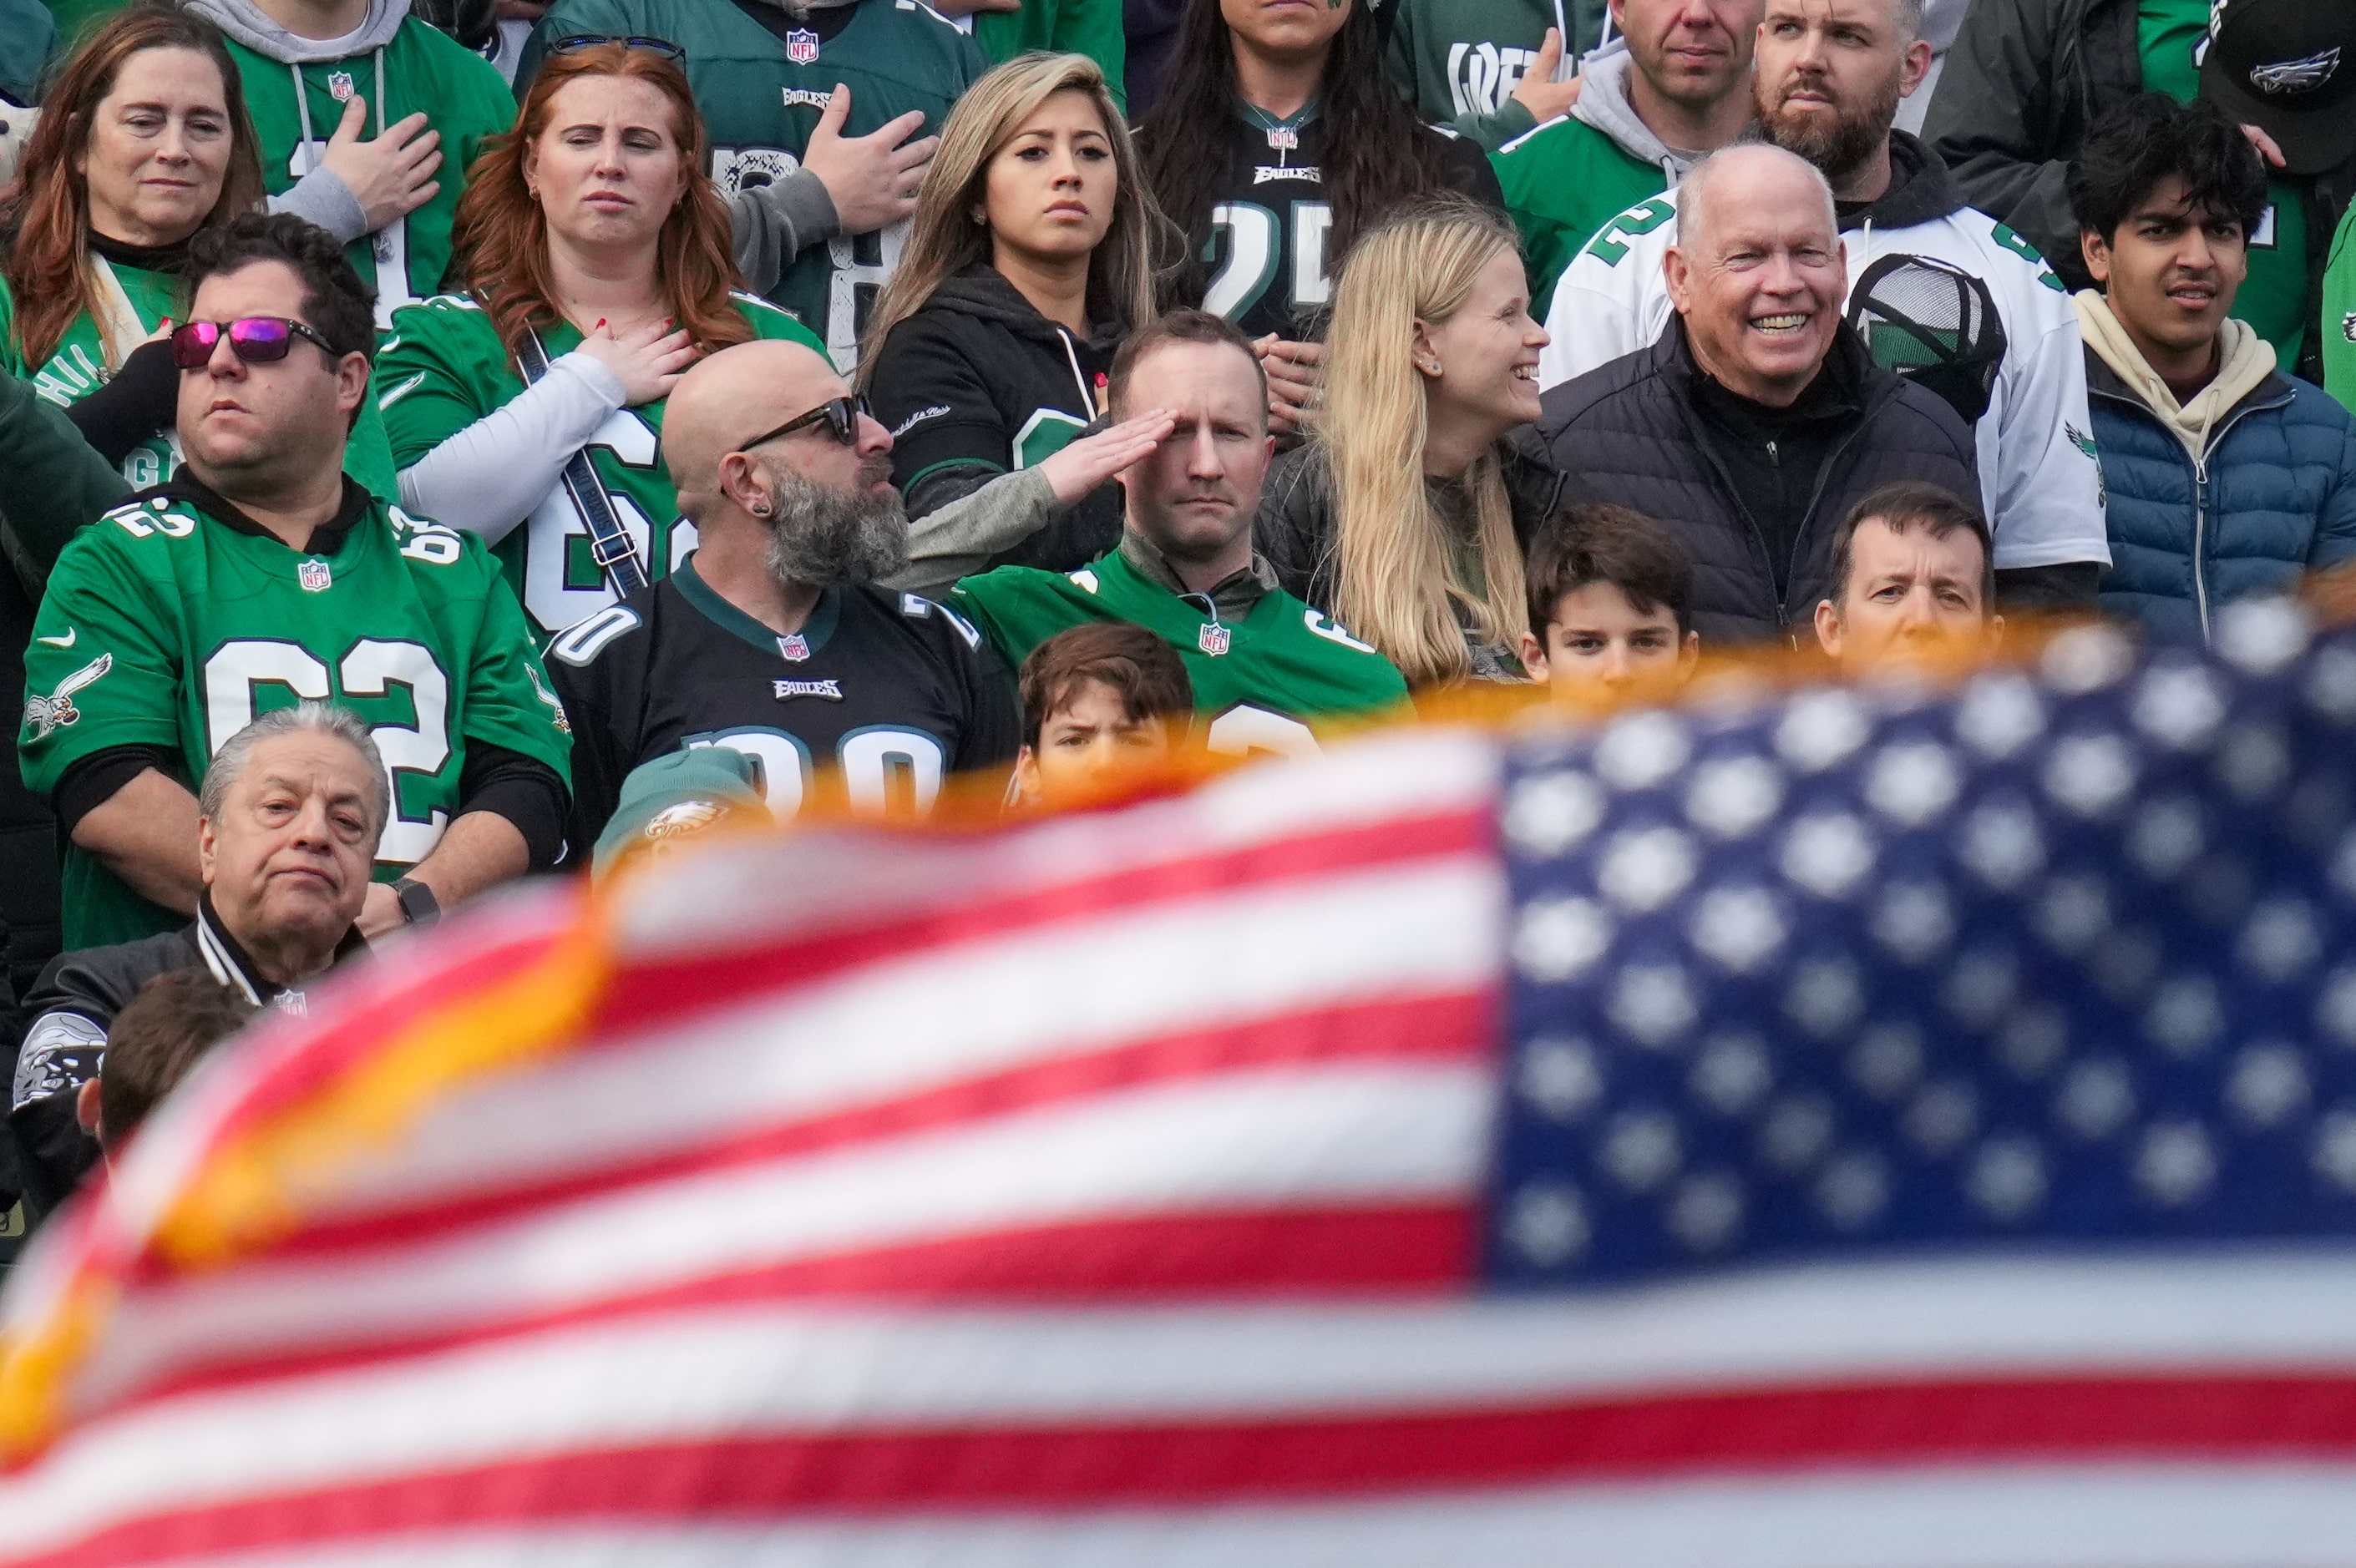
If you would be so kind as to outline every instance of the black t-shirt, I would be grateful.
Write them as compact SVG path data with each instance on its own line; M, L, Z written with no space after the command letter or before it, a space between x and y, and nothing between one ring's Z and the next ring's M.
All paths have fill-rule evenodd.
M1189 236L1198 253L1208 251L1201 298L1185 301L1234 321L1248 337L1276 332L1293 341L1320 338L1338 257L1331 252L1332 212L1323 184L1322 156L1327 125L1314 104L1284 123L1244 104L1229 125L1222 176L1207 233ZM1419 133L1435 142L1446 187L1503 212L1503 195L1486 156L1475 144L1426 126Z
M725 744L761 763L766 805L780 821L793 816L824 778L862 807L920 811L929 806L947 774L1004 765L1020 747L1021 732L1012 678L1002 661L969 623L930 601L867 585L827 591L800 633L782 638L700 581L691 557L670 575L563 632L550 645L547 663L573 722L576 843L593 844L613 812L624 777L639 763L691 745Z

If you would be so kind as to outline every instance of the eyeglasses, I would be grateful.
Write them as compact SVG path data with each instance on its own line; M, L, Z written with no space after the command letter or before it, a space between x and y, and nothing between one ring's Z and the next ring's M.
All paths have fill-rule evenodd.
M608 44L622 44L626 48L648 51L675 62L683 62L687 54L683 47L669 39L648 36L599 34L574 34L557 39L547 47L548 55L560 55Z
M248 364L276 362L286 357L296 336L311 341L334 360L343 357L320 333L300 321L284 317L252 316L225 322L191 321L175 329L170 339L174 364L183 371L201 368L209 362L225 331L236 357Z
M746 452L765 443L824 421L836 441L847 447L856 446L859 437L859 420L871 412L864 397L845 397L832 399L787 422L740 444L737 450Z

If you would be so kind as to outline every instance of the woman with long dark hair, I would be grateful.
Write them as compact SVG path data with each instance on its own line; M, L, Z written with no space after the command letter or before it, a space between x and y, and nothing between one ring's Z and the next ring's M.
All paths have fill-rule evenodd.
M474 163L453 224L453 272L470 290L398 309L376 373L405 505L435 520L479 534L495 548L536 627L551 635L612 603L630 560L648 581L663 577L693 549L693 530L679 516L659 443L664 399L699 356L760 336L821 346L788 314L736 289L730 213L709 176L706 135L676 51L641 40L598 40L552 53L531 82L515 127Z
M1090 562L1120 539L1123 501L1112 477L1149 453L1172 426L1156 410L1090 436L1119 342L1152 319L1155 213L1124 125L1098 66L1083 55L1031 54L993 69L952 110L919 198L910 240L870 323L860 371L879 419L898 436L892 457L911 519L909 588L936 594L969 572L1009 562L1066 571Z
M62 65L4 205L10 239L0 272L0 368L34 380L46 399L70 408L88 438L139 487L161 483L174 465L170 432L178 379L165 343L136 353L181 307L180 265L194 235L258 206L264 187L237 67L212 26L170 6L140 4L108 17Z
M1185 238L1163 304L1198 306L1227 317L1258 340L1270 378L1271 413L1280 432L1294 429L1313 392L1323 316L1340 260L1358 237L1405 199L1438 190L1454 190L1503 211L1497 181L1479 146L1419 123L1386 69L1381 32L1365 0L1187 0L1171 76L1140 133L1152 192Z

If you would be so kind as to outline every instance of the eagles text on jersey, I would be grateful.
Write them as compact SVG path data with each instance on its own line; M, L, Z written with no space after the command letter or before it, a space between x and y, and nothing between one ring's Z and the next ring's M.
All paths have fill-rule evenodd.
M792 817L825 779L836 779L849 805L864 811L919 812L930 806L948 773L1004 765L1020 744L1019 720L1006 668L966 619L928 600L865 585L828 590L798 633L782 636L724 600L696 574L692 557L662 581L584 620L551 643L549 666L574 722L577 828L592 838L610 816L623 779L637 764L687 746L725 745L753 756L761 765L765 799L779 820Z

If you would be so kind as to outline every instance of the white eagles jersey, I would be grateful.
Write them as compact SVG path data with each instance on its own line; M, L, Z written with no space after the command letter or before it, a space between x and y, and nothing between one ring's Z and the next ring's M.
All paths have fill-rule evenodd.
M2007 340L2006 355L1975 432L1981 488L1989 510L1997 568L2020 569L2083 561L2109 563L2103 491L2088 410L2083 342L2067 290L2030 244L1986 214L1963 207L1944 217L1899 229L1850 229L1842 235L1851 284L1884 255L1908 254L1943 261L1983 281L1993 297ZM1545 325L1552 339L1540 359L1540 386L1547 389L1656 342L1673 313L1662 267L1677 231L1673 192L1625 209L1594 235L1561 275Z

